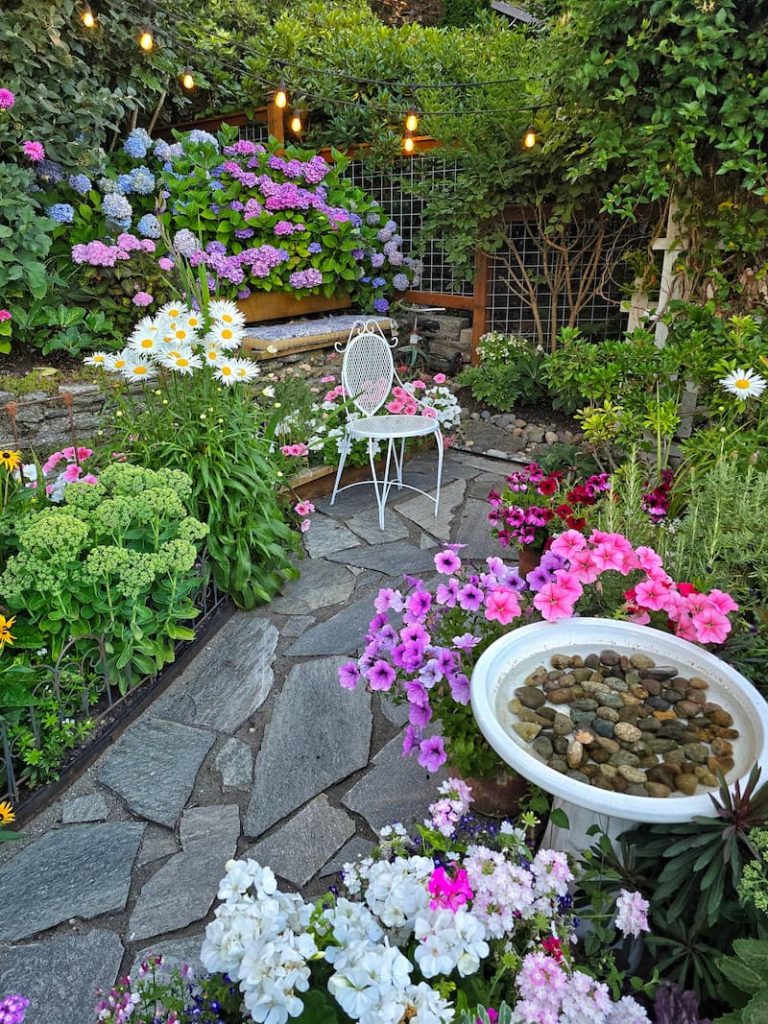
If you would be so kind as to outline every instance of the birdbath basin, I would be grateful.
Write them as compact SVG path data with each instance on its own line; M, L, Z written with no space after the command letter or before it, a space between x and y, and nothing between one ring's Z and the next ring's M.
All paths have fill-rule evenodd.
M592 844L586 830L596 823L613 838L636 822L650 823L683 822L713 813L709 792L701 787L695 795L674 794L668 797L638 796L604 790L563 774L552 768L511 728L518 717L506 706L526 677L556 654L585 656L608 649L627 656L638 653L649 655L658 665L673 666L683 675L698 676L710 683L706 696L731 714L740 737L733 741L734 768L725 775L729 784L746 779L755 762L768 774L768 705L746 678L707 650L665 632L624 621L589 617L565 619L555 623L539 622L511 631L492 644L481 656L473 670L471 685L472 709L479 728L490 745L513 770L551 794L569 817L569 830L550 827L545 843L577 853Z

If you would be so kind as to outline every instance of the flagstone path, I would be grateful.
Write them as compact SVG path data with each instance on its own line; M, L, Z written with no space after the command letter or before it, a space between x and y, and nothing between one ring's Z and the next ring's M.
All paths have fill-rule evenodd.
M405 713L380 696L339 688L336 668L360 648L379 585L393 585L404 572L434 576L433 556L441 541L465 542L464 557L483 558L499 551L487 528L485 497L505 473L505 463L450 452L446 461L440 516L425 498L408 491L392 495L381 534L370 488L360 487L342 493L333 509L326 498L318 502L300 575L270 607L234 614L173 684L66 793L25 828L23 842L0 844L0 994L21 990L32 1000L26 1024L90 1024L96 986L108 988L148 951L162 951L170 962L195 962L225 862L234 856L251 856L271 866L283 882L313 896L327 889L344 862L371 848L375 830L392 821L422 818L439 782L400 752ZM427 490L434 485L435 462L431 452L408 463L405 480Z

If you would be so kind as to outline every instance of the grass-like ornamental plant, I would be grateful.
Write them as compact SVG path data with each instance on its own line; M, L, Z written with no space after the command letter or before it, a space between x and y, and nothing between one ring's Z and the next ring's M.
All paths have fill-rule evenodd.
M118 462L105 469L96 484L76 483L65 486L63 505L26 516L18 525L18 550L8 561L0 579L0 599L11 613L22 615L33 626L24 635L25 647L48 649L48 660L54 665L68 654L76 654L125 692L142 676L156 672L173 659L175 640L192 639L195 633L184 624L198 614L190 597L200 585L200 574L196 566L199 545L208 528L186 511L193 487L189 476L172 468L156 471Z

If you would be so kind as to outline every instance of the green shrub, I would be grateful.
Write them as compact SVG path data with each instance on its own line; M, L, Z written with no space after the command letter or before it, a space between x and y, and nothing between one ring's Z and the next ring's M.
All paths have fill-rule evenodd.
M481 337L478 349L481 365L466 368L457 379L458 387L469 387L474 398L492 408L502 412L510 412L517 404L530 404L546 396L544 369L547 357L532 341L498 332L491 332Z

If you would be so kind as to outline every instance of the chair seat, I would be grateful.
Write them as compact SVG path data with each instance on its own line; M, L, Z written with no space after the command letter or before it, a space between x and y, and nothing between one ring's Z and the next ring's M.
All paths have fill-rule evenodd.
M417 415L401 415L394 414L382 416L370 416L348 422L348 432L354 436L364 438L384 439L391 438L402 438L429 435L439 430L439 424L437 420L429 417Z

